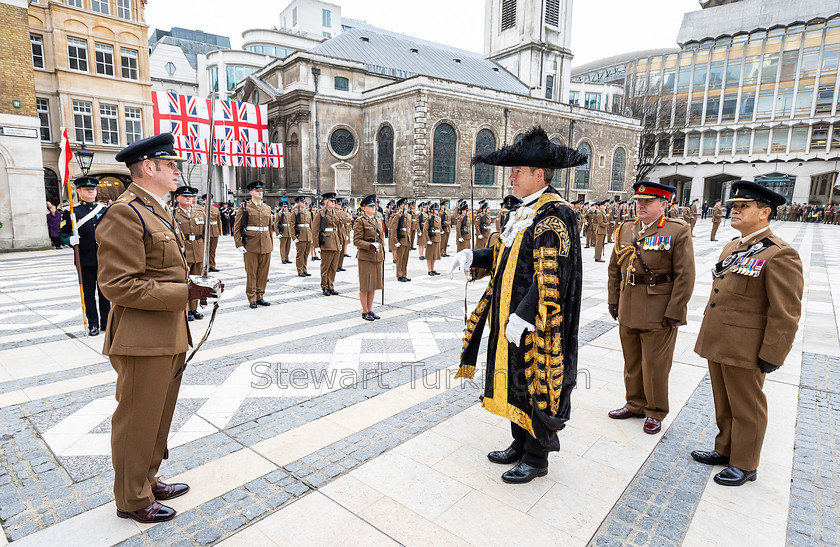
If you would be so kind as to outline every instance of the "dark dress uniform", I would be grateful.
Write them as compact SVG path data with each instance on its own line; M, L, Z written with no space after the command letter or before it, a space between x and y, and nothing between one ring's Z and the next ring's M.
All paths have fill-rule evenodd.
M384 244L385 240L383 221L375 216L370 217L361 212L356 218L353 225L353 243L357 250L359 285L360 292L367 292L382 289L384 284L382 264L385 258ZM376 246L370 245L377 242Z
M342 222L341 211L334 207L331 211L325 208L318 211L311 222L311 230L315 244L321 250L320 285L325 296L334 294L338 294L334 287L335 276L338 266L339 253L341 252L341 228ZM322 196L325 200L335 200L335 194L329 193Z
M273 247L272 230L272 215L271 208L263 202L259 206L250 199L237 208L234 224L233 234L236 247L245 247L246 252L243 256L246 273L246 295L250 303L260 303L269 304L262 299L265 293ZM243 213L247 210L247 225L243 221ZM243 242L243 232L247 240Z
M643 428L648 433L660 432L662 419L669 413L668 382L677 335L676 325L686 325L687 305L692 295L695 279L694 254L689 225L678 219L667 219L663 216L646 227L639 220L621 223L608 269L608 305L617 307L617 316L624 360L624 375L626 394L626 403L623 408L610 412L611 418L622 419L635 415L648 417ZM643 181L635 184L636 196L661 197L668 198L675 188ZM665 323L665 318L673 319L673 326Z
M793 344L801 314L801 301L804 285L802 264L798 252L774 234L768 226L759 232L731 240L724 248L715 269L712 289L694 351L708 360L718 430L714 452L693 452L692 456L703 463L727 464L731 467L715 475L715 482L736 486L755 479L767 423L767 401L762 389L766 374L783 365ZM754 183L740 181L733 183L733 201L759 200L772 206L784 201L784 197Z
M85 313L90 334L95 335L106 328L110 307L110 302L103 294L97 282L97 244L95 236L95 229L99 218L105 208L101 203L93 203L79 202L74 208L79 239L78 248L78 265L81 272L81 279L84 298ZM61 216L60 229L60 234L68 237L72 235L72 225L69 211L64 211ZM80 177L73 183L77 188L84 187L96 187L98 180L92 177ZM74 254L74 265L76 259Z

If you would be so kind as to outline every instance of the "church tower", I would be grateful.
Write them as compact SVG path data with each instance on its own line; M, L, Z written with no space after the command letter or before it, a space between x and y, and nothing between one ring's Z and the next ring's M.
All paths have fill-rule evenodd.
M484 46L484 58L496 61L531 87L531 96L564 103L568 101L568 88L570 79L572 55L570 45L573 0L486 0Z

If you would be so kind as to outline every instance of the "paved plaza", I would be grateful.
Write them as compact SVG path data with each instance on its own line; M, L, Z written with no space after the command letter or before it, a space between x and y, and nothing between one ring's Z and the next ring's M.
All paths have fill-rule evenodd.
M729 489L711 481L716 469L692 461L690 450L712 447L716 428L706 363L692 351L712 282L711 270L726 240L738 234L726 224L720 228L717 242L709 242L710 220L700 220L695 230L696 284L686 326L680 328L670 382L670 412L659 435L644 434L641 420L611 421L606 412L623 404L623 363L616 324L606 312L606 264L593 262L593 249L585 249L578 386L572 397L572 419L560 434L561 451L550 455L549 475L525 485L506 485L499 476L508 468L490 463L485 454L510 444L509 422L480 408L481 374L472 381L454 380L464 324L464 276L447 279L448 258L438 262L439 277L426 276L426 265L413 250L409 264L410 283L397 283L388 255L384 307L377 292L374 309L383 319L372 323L360 319L356 258L347 259L335 283L340 296L321 296L317 262L310 262L312 277L302 278L274 252L266 298L273 306L249 310L242 259L229 236L220 239L218 263L226 288L212 334L186 370L169 440L170 456L160 469L163 481L190 483L190 493L169 503L180 513L173 521L151 526L115 517L109 443L116 374L101 352L103 337L83 336L76 275L69 250L0 254L0 544L25 545L386 545L514 545L836 545L840 505L840 314L840 227L775 221L771 228L800 251L805 273L803 313L793 350L782 369L766 377L769 423L756 483ZM467 289L470 312L485 286L480 281ZM209 316L191 324L194 340L202 335Z

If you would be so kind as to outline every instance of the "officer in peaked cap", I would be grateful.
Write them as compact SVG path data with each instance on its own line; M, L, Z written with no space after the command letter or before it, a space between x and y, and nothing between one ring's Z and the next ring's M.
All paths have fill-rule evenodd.
M69 209L63 212L60 223L60 234L69 237L70 244L78 248L78 254L74 254L74 261L79 267L84 298L84 305L89 335L94 336L105 330L110 310L110 303L97 286L97 246L95 236L95 228L104 206L96 201L98 179L91 176L81 176L74 181L79 201L74 206L75 223L78 236L73 235L73 228Z
M804 282L802 265L798 252L770 231L769 223L772 213L787 201L785 197L754 182L738 181L732 184L733 195L728 201L733 206L730 225L742 234L726 244L713 271L713 284L694 351L708 360L718 431L713 450L693 451L691 456L700 463L728 466L714 476L715 482L727 486L738 486L757 479L757 468L767 425L767 401L763 389L765 376L781 367L792 347L799 323Z
M610 418L622 420L633 417L644 417L643 431L654 435L661 431L661 422L669 412L668 381L679 326L686 324L687 306L694 288L695 268L690 226L682 219L665 218L665 208L677 188L652 182L642 181L633 185L638 217L635 221L626 221L620 224L608 269L608 307L610 315L618 321L624 359L625 405L608 413Z
M296 268L299 277L306 277L311 276L307 269L307 262L312 248L311 225L312 214L307 209L306 197L302 196L298 196L295 200L295 205L292 213L293 221L293 240L295 244L296 254Z
M390 220L389 231L393 234L392 238L394 247L394 253L396 264L396 272L397 280L401 282L408 282L412 280L407 277L407 265L411 243L411 235L412 215L408 209L408 200L405 198L400 198L396 203L396 210Z
M597 202L597 208L593 217L595 242L595 262L605 262L602 258L605 241L609 226L609 219L607 215L606 208L607 200Z
M361 211L354 221L353 230L353 242L357 250L359 285L359 296L362 309L362 318L368 321L372 321L381 318L372 309L375 291L382 289L384 284L383 273L383 264L385 257L385 242L384 225L376 210L377 201L375 195L369 195L362 199L360 206Z
M492 220L489 211L489 206L484 199L479 202L478 211L473 219L473 223L475 231L475 237L474 248L487 248L492 225Z
M320 269L321 279L320 285L324 296L339 295L333 286L339 262L339 254L342 248L341 243L341 232L342 220L340 211L336 209L336 195L333 191L322 195L325 204L324 208L315 213L311 223L313 242L320 250L321 258L321 265Z
M447 199L440 199L440 217L442 226L441 241L441 257L449 257L447 250L452 224L453 226L453 214L449 207L451 201Z
M254 310L259 306L271 306L264 298L266 288L273 244L272 232L273 228L273 220L271 208L263 200L263 181L256 180L251 182L247 186L251 199L241 204L237 209L234 221L234 240L237 250L242 253L246 272L246 295L249 301L249 307Z
M216 252L219 238L222 234L221 227L221 213L219 208L214 203L210 203L210 216L209 221L210 225L209 236L209 266L208 271L212 272L216 272L220 271L216 267ZM203 194L201 197L203 201L207 199L207 194Z
M281 264L289 264L293 263L289 259L291 244L294 233L294 222L293 213L289 211L289 203L284 195L279 204L279 210L275 215L275 232L278 236L281 259Z
M202 270L204 245L203 241L205 225L204 211L195 206L198 190L189 186L180 186L174 193L177 206L174 210L174 217L179 226L184 239L184 247L190 275L200 275ZM198 300L191 300L189 306L188 321L203 319L203 314L197 311Z
M133 181L122 195L102 214L95 234L98 245L98 279L102 293L113 303L102 352L108 356L117 374L116 389L117 407L112 417L111 452L115 474L114 485L115 502L118 516L144 523L155 523L173 519L176 511L160 502L185 494L190 488L185 484L165 484L156 477L167 446L167 439L180 385L180 373L191 341L187 317L188 301L215 296L211 289L194 285L188 279L189 268L185 258L181 235L165 202L166 195L176 189L180 172L176 162L183 160L174 153L172 134L162 134L135 142L118 153L116 159L127 164Z

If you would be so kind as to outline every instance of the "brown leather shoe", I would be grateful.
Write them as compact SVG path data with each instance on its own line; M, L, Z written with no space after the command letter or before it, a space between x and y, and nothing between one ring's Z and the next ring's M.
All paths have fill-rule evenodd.
M617 419L621 420L626 419L633 417L644 417L644 414L640 414L634 413L625 407L620 408L608 412L608 416L613 419Z
M151 505L136 511L127 512L117 509L117 516L121 518L131 519L141 523L157 523L171 520L176 516L177 512L172 508L155 501Z
M154 495L156 500L169 500L186 494L190 488L187 484L179 483L168 484L158 481L156 485L152 489Z
M644 432L650 434L655 434L661 432L661 421L653 418L647 417L645 420L643 428Z

